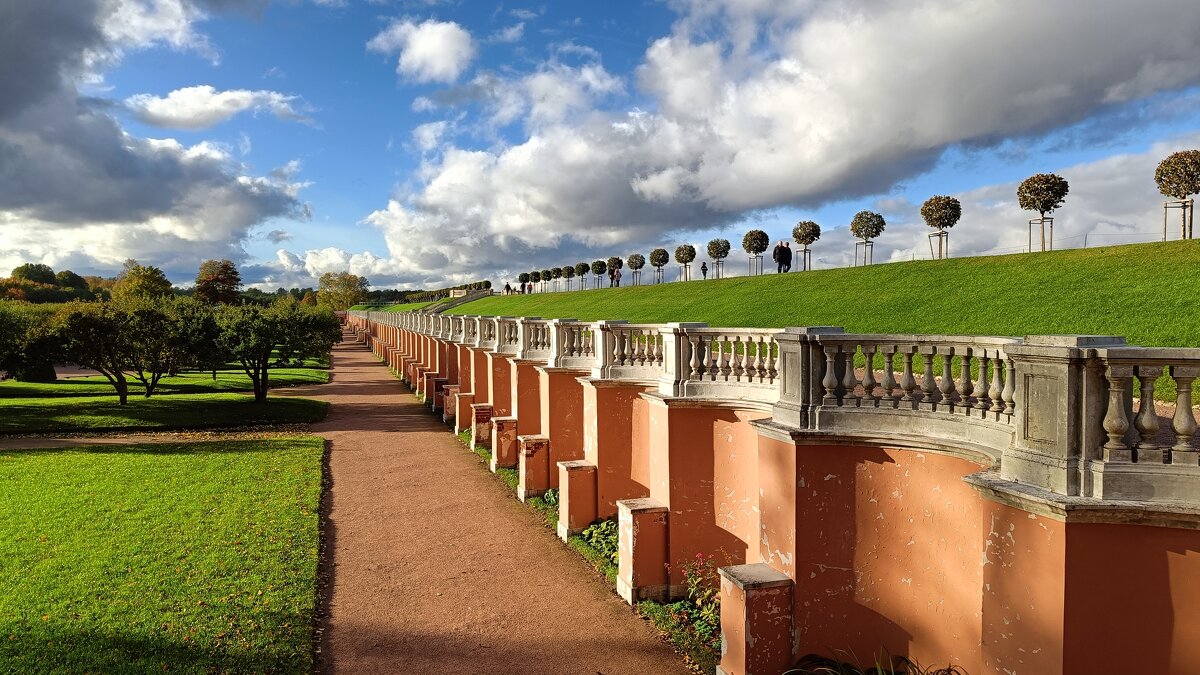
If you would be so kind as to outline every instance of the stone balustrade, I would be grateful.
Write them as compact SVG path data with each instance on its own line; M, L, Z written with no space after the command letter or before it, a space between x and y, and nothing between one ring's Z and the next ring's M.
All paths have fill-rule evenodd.
M1026 338L905 334L849 334L834 326L773 329L719 328L700 323L638 324L617 321L433 315L417 313L351 312L352 316L556 368L590 372L592 379L644 383L665 397L704 400L735 400L769 407L775 427L816 439L829 435L877 442L923 444L983 459L1004 482L1035 487L1066 497L1161 502L1200 501L1200 454L1191 402L1191 385L1200 374L1200 349L1133 348L1121 338L1097 336L1034 336ZM1174 388L1175 403L1167 432L1154 406L1155 393L1165 383Z

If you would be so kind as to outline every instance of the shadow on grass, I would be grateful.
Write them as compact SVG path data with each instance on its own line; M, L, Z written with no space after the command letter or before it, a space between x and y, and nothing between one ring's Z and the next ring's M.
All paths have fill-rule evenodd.
M31 403L9 403L0 408L0 434L36 433L81 430L97 431L126 430L169 430L315 422L324 418L327 412L327 403L315 400L287 397L269 398L266 403L256 403L251 397L234 394L216 394L205 398L173 397L142 399L131 398L128 406L120 406L115 399L76 401L69 399L39 399Z
M312 670L312 655L306 644L282 639L264 639L260 645L242 647L236 634L211 639L212 644L197 644L184 636L158 633L152 629L139 630L114 626L112 633L91 628L60 624L25 626L0 624L5 639L0 642L0 672L25 673L45 672L86 673L236 672L241 673L306 673ZM261 615L261 626L302 626L308 619L299 613L268 612Z
M113 443L72 445L66 444L51 447L31 448L0 449L0 455L45 455L59 453L77 453L125 455L172 455L195 456L253 454L275 452L285 449L288 443L312 437L298 436L281 436L276 438L225 441L221 440L187 442L153 441L142 443Z

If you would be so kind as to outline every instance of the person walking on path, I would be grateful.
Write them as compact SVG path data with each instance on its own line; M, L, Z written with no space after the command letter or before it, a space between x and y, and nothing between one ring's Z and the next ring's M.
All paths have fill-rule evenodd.
M613 270L612 276L613 282L613 287L620 287L620 283L622 275L622 271L618 268Z
M702 274L702 278L705 279L707 278L708 267L706 262L702 262L700 270Z
M777 265L777 273L783 273L783 252L784 250L783 241L780 241L773 250L772 259Z
M785 273L789 272L792 263L793 253L790 247L790 242L782 242L783 247L781 254L782 272Z

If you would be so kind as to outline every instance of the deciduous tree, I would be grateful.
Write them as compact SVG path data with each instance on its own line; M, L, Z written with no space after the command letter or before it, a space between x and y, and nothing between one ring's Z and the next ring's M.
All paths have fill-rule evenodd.
M305 308L294 301L282 300L269 307L250 306L222 306L217 313L217 323L221 330L220 345L230 356L241 364L251 381L256 402L266 402L269 388L269 371L274 365L291 359L325 355L341 338L340 322L329 307Z
M854 216L850 225L850 230L854 236L866 242L870 241L880 235L885 229L886 223L882 215L870 211L864 210L859 212Z
M327 307L335 311L342 311L367 300L369 283L367 279L347 272L337 273L328 272L319 277L319 286L317 292L318 306Z
M116 390L120 405L126 405L128 398L128 384L126 373L136 369L136 348L134 336L130 330L131 315L121 304L113 302L97 302L89 303L75 301L64 306L55 318L56 333L61 341L64 359L68 363L91 369L101 373Z
M1171 154L1159 163L1155 173L1155 181L1163 195L1182 201L1194 194L1200 193L1200 150L1186 150ZM1187 237L1191 234L1187 230L1188 211L1181 208L1181 236Z
M118 276L112 290L113 300L151 300L165 298L172 295L172 286L162 270L156 267L139 265L136 260L128 259L125 263L122 271Z
M1018 186L1017 195L1020 209L1038 212L1041 225L1042 250L1045 251L1045 223L1046 215L1061 207L1069 191L1069 184L1065 179L1055 174L1037 174L1026 179Z
M206 260L201 263L195 282L195 296L198 300L207 304L234 304L238 302L242 284L240 274L235 264L226 258L221 260Z
M44 264L36 263L27 263L17 267L12 270L11 277L15 279L21 279L38 283L53 285L57 284L55 273L52 268Z

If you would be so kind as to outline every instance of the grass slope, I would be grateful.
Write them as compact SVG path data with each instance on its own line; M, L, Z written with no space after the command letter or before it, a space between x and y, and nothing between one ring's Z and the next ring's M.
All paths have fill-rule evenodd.
M318 550L318 520L323 442L317 437L296 437L254 441L0 452L0 673L60 672L311 672Z
M36 433L87 430L164 430L188 428L207 428L312 422L324 419L329 405L322 401L299 398L270 397L266 404L257 404L251 396L229 393L157 397L148 399L131 397L127 406L120 406L115 395L96 397L16 398L0 399L0 434Z
M895 263L868 267L612 289L484 298L455 308L447 313L623 320L638 322L699 321L722 327L772 327L839 324L852 332L877 333L890 332L962 335L1101 334L1126 336L1132 345L1200 347L1200 240L1042 253Z
M116 396L114 387L101 375L58 380L52 383L36 383L7 380L0 382L0 398L75 396ZM164 377L158 384L154 396L180 394L213 393L239 391L253 391L250 379L243 371L218 371L216 380L208 373L184 373L174 377ZM272 389L285 387L329 383L330 377L328 370L313 368L280 368L270 370L270 384ZM144 389L140 381L130 379L130 397L142 396Z

